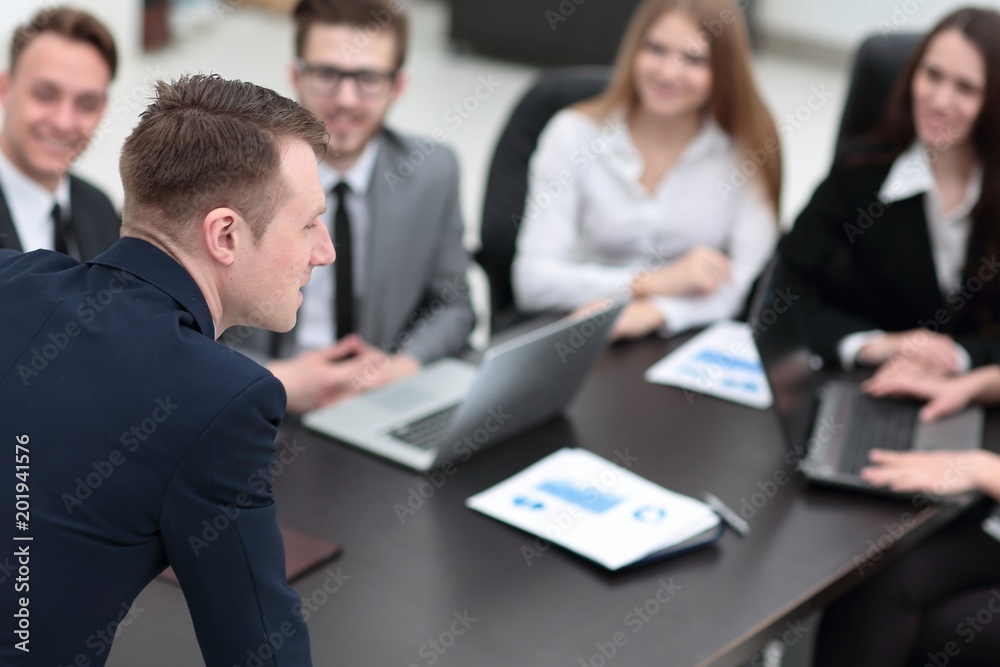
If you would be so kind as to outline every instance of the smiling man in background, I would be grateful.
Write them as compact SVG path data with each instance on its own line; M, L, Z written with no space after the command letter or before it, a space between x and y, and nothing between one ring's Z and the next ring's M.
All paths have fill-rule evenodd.
M106 107L108 87L116 72L117 54L113 38L105 26L88 13L63 7L44 9L15 31L11 44L9 70L0 75L0 100L5 112L0 134L0 248L28 251L39 249L56 250L86 261L109 247L118 237L120 220L107 196L92 185L68 172L71 164L88 145Z

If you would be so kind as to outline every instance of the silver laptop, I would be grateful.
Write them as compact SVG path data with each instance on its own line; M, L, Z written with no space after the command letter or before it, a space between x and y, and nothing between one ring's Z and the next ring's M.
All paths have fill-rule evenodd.
M798 456L800 471L812 481L882 493L888 491L870 485L860 477L860 470L868 464L870 449L919 450L967 450L981 447L985 411L977 405L932 424L923 424L917 419L922 402L901 398L875 398L864 394L858 381L821 373L822 362L808 350L802 321L804 306L782 302L780 291L790 284L783 276L780 266L774 265L762 279L752 310L751 324L764 370L772 390L776 408L789 443Z
M420 373L394 384L342 403L305 414L302 424L314 430L420 471L428 471L449 461L465 461L480 450L486 449L556 415L567 405L605 347L613 325L624 304L620 302L581 317L563 319L490 348L479 367L456 359L444 359L427 365Z

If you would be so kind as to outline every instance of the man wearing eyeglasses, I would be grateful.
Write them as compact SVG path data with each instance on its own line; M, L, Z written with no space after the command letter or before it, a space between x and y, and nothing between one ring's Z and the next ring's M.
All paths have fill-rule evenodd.
M295 9L297 58L291 76L301 104L324 122L330 137L326 157L320 165L321 182L327 194L327 224L339 258L333 266L317 268L304 291L304 300L294 332L268 341L269 368L286 386L290 410L302 412L408 376L429 361L462 351L475 322L466 281L468 255L462 245L463 226L459 209L457 160L449 149L432 141L403 135L384 127L386 112L405 89L406 78L402 68L407 50L408 22L399 0L301 0ZM262 353L260 334L232 331L223 339L235 346Z

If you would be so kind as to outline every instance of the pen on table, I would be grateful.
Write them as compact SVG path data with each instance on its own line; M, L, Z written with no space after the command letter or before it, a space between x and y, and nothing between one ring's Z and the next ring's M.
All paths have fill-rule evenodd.
M720 499L711 493L704 492L703 497L705 501L723 520L738 536L743 537L747 536L750 532L750 527L748 523Z

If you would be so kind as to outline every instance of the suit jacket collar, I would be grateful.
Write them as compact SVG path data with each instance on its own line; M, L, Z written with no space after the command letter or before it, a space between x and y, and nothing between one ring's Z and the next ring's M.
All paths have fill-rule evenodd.
M12 214L3 187L0 185L0 247L20 251L24 250L14 224ZM79 198L77 194L80 187L80 180L72 174L67 174L66 186L61 186L62 192L57 195L61 200L61 205L70 217L71 222L78 218L74 213L73 204L78 202ZM87 234L84 230L79 230L78 239L84 257L96 255L97 251L92 246L96 243L91 234Z
M196 282L182 265L153 244L136 238L125 237L116 242L112 247L88 263L116 268L129 273L157 287L172 297L194 317L196 328L202 333L214 339L216 334L214 322L206 300Z
M20 241L15 229L9 207L1 186L0 189L0 248L12 249L19 251L23 251Z

